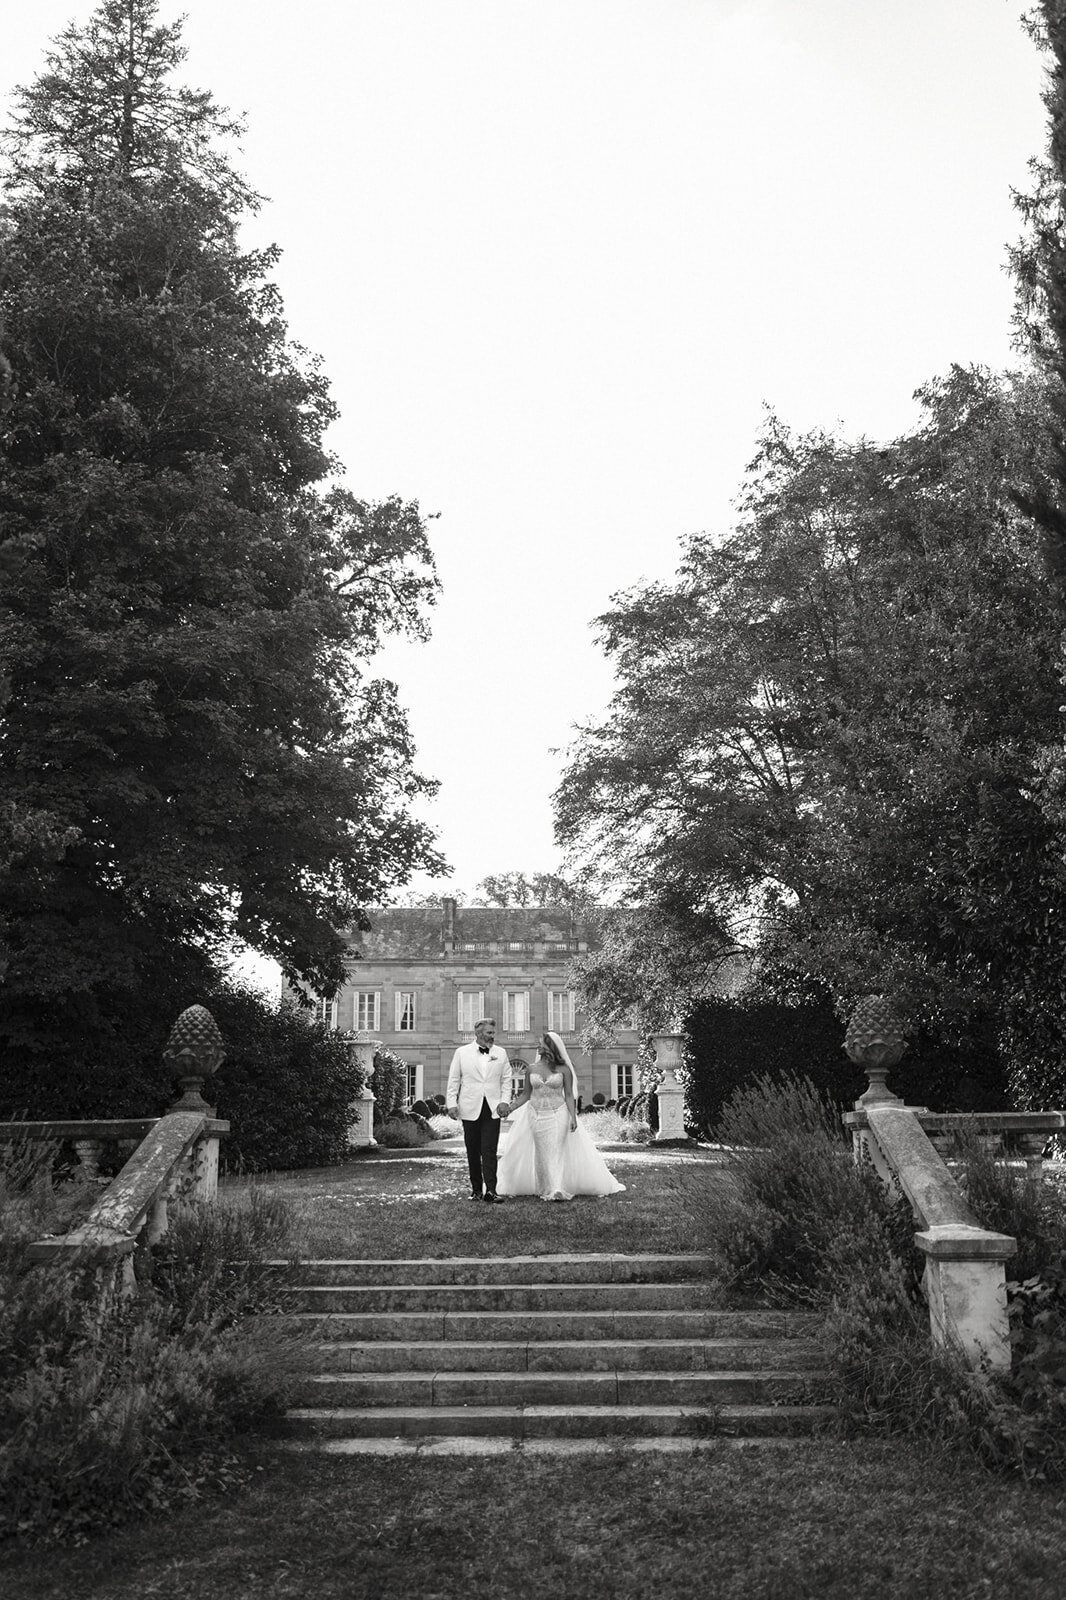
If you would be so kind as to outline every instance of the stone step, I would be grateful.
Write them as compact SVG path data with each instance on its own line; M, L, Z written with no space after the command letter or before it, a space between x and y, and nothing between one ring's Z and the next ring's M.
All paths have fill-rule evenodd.
M340 1410L403 1406L483 1409L522 1406L590 1406L601 1407L664 1405L672 1407L797 1403L824 1400L827 1387L825 1375L816 1371L597 1371L475 1372L333 1373L311 1376L302 1387L303 1396L312 1409L333 1408Z
M687 1281L714 1278L714 1260L708 1255L615 1254L595 1255L562 1255L477 1258L386 1260L307 1260L294 1264L278 1260L268 1264L292 1284L345 1287L435 1285L521 1285L549 1283L614 1283Z
M420 1312L294 1312L286 1316L287 1323L313 1340L370 1341L462 1341L485 1342L515 1341L525 1343L619 1339L803 1338L814 1334L819 1320L815 1314L772 1311L738 1311L706 1308L699 1310L629 1310L544 1312L540 1311Z
M295 1437L307 1439L404 1438L433 1436L466 1437L502 1436L518 1441L537 1438L634 1439L681 1435L748 1437L809 1434L830 1425L836 1413L832 1405L724 1405L712 1408L662 1405L582 1405L544 1405L465 1407L431 1406L384 1406L371 1409L341 1408L299 1408L289 1413L289 1425Z
M309 1352L309 1367L318 1372L386 1372L467 1371L492 1372L552 1371L698 1371L732 1369L757 1370L816 1366L819 1354L816 1342L805 1338L733 1338L667 1339L584 1339L537 1342L522 1341L408 1340L326 1341Z
M283 1308L320 1313L465 1312L507 1311L512 1313L635 1310L663 1311L714 1308L721 1300L720 1290L711 1282L648 1283L566 1283L546 1282L502 1285L491 1284L457 1285L421 1284L346 1286L296 1285L282 1290Z

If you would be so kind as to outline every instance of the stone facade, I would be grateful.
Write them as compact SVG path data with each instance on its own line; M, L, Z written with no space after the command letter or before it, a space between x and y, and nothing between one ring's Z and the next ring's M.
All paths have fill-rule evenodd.
M609 1099L637 1090L637 1033L622 1031L611 1044L584 1051L579 1042L582 1019L566 978L571 959L589 949L586 932L565 907L500 908L459 906L447 898L442 907L372 908L366 913L370 929L348 935L351 952L347 979L333 1002L323 1002L325 1020L338 1029L363 1032L382 1042L409 1064L409 1100L444 1093L454 1049L471 1038L474 1024L481 1016L495 1018L497 1043L506 1048L519 1080L533 1060L540 1035L550 1027L564 1038L576 1070L582 1099L587 1104L597 1092Z

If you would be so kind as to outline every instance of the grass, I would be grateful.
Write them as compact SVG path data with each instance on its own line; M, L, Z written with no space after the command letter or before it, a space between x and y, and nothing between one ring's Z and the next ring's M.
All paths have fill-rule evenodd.
M470 1204L463 1150L438 1145L419 1152L361 1156L341 1167L256 1179L283 1194L297 1219L294 1245L304 1257L391 1259L425 1257L606 1252L691 1252L710 1247L708 1221L727 1178L705 1153L647 1148L610 1153L607 1160L627 1190L603 1199L581 1198L566 1204L548 1204L535 1197L515 1197L499 1207ZM220 1193L240 1193L242 1179L225 1182Z
M231 1600L411 1600L585 1600L646 1600L977 1600L1060 1600L1066 1511L1060 1494L991 1478L975 1469L904 1443L815 1441L785 1450L738 1450L713 1443L692 1456L615 1453L600 1456L397 1459L292 1456L264 1461L251 1492L120 1533L75 1551L21 1552L0 1569L6 1600L196 1600L208 1593ZM492 1511L472 1519L471 1506Z
M544 1457L512 1451L488 1457L328 1457L269 1449L248 1458L251 1486L97 1538L78 1549L0 1549L0 1589L7 1600L196 1600L207 1591L235 1600L451 1600L460 1594L474 1600L651 1600L966 1600L1060 1600L1066 1512L1061 1491L986 1473L960 1450L907 1438L818 1439L787 1446L741 1449L710 1436L691 1454L657 1454L619 1446L603 1453ZM466 1203L462 1149L363 1156L341 1168L277 1175L264 1184L295 1209L303 1253L344 1257L703 1249L713 1241L712 1220L729 1198L730 1173L704 1154L651 1147L607 1157L628 1189L614 1198L554 1206L530 1199L495 1208ZM470 1505L501 1510L498 1537L471 1522ZM220 1191L221 1208L240 1204L243 1184L232 1180Z

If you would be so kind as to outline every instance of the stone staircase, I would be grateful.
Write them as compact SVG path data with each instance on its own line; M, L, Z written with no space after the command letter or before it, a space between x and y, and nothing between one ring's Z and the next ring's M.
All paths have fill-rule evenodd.
M696 1256L597 1255L402 1261L320 1261L303 1263L283 1292L286 1312L307 1334L312 1363L300 1406L288 1414L293 1438L335 1451L379 1448L386 1439L446 1447L446 1441L574 1441L683 1441L720 1436L758 1440L796 1438L824 1426L833 1414L810 1313L722 1309L708 1259Z

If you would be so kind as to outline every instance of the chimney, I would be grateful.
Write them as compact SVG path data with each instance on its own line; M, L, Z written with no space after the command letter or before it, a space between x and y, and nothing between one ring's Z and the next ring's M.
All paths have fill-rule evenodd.
M445 953L454 951L456 935L456 902L455 898L446 897L442 899L442 940Z

